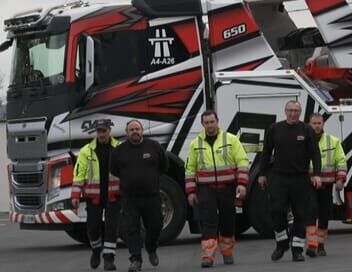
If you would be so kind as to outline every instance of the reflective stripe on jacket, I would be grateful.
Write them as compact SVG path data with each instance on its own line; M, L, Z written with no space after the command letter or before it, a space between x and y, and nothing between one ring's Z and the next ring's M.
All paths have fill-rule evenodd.
M321 181L325 183L332 183L338 180L342 180L344 183L346 179L347 170L346 157L340 141L339 139L333 136L329 135L324 132L321 137L319 142L319 146L321 154L322 166L321 177ZM312 163L311 165L310 171L312 174Z
M186 164L185 183L187 194L196 191L196 184L205 184L219 186L229 183L236 183L244 185L247 185L248 181L248 166L249 164L247 155L242 145L237 137L231 133L223 132L220 128L217 137L212 148L205 140L206 136L205 131L202 131L191 143Z
M97 155L95 151L97 143L96 137L91 142L86 145L80 150L78 158L74 168L73 183L72 187L71 198L80 198L82 194L86 197L92 199L94 204L98 204L100 201L100 172L99 161ZM110 174L109 173L108 190L108 201L110 202L116 200L119 194L119 188L120 182L118 178ZM111 137L110 144L114 148L120 143L112 137Z

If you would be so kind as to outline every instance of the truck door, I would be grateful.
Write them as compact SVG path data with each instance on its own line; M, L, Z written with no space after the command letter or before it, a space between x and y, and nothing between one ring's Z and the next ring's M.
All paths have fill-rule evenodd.
M239 130L237 133L247 152L251 160L254 159L255 153L262 151L265 132L270 125L285 118L284 115L284 106L287 101L292 100L298 100L298 94L277 94L269 93L259 95L255 94L249 95L238 95L237 98L238 103L237 124L230 124L228 130L236 132L236 126Z
M286 91L276 92L271 88L261 88L257 86L249 86L248 84L232 83L228 85L224 85L217 89L216 93L217 107L220 123L223 128L239 137L248 154L250 161L253 161L256 153L262 151L263 143L265 132L271 124L280 120L284 119L284 106L287 101L292 100L298 100L300 95L299 91Z
M146 50L145 45L146 37L145 28L141 27L141 29L133 30L135 29L117 28L110 32L101 32L93 33L87 37L94 42L93 56L91 63L86 63L89 56L87 53L89 47L84 44L86 51L83 55L83 62L82 66L92 65L93 69L93 76L92 85L87 89L81 104L82 105L70 114L72 139L87 139L92 137L92 133L94 133L96 120L104 118L111 119L114 124L112 128L112 132L114 136L120 137L125 135L125 125L128 120L133 119L140 119L147 134L149 129L149 122L147 119L149 113L148 106L148 96L147 91L150 87L145 79L147 73L146 62Z
M188 133L183 133L183 136L178 135L176 126L180 127L187 107L192 97L196 94L202 79L201 62L198 33L196 21L195 17L172 17L168 18L162 18L152 19L148 21L147 42L146 47L148 52L147 59L148 72L147 81L153 87L146 91L149 95L148 104L150 127L150 134L157 140L162 143L169 143L175 135L179 142L184 142L184 139L179 138L186 137Z

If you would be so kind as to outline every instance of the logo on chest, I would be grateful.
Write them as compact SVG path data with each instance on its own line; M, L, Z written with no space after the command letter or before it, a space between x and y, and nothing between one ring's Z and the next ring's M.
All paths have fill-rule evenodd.
M149 153L143 153L143 159L147 159L151 158L151 154Z
M215 152L215 153L220 154L224 153L223 152L222 149L217 149Z
M305 136L301 135L298 135L297 137L297 141L304 141L305 140Z

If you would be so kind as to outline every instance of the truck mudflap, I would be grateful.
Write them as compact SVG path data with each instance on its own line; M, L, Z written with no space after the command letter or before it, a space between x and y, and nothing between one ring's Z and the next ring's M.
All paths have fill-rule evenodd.
M77 210L61 210L57 211L44 212L39 214L32 215L34 214L22 214L15 212L9 212L9 218L11 223L35 224L68 224L85 222L86 217L81 217Z

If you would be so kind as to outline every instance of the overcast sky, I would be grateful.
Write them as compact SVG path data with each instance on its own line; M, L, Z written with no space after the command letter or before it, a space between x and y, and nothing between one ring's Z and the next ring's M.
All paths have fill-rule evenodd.
M3 21L10 17L14 14L22 11L29 10L39 7L46 7L55 5L66 2L63 0L0 0L0 44L6 39L6 34L3 30ZM7 51L0 53L0 75L4 76L3 88L0 91L0 98L5 98L5 91L7 87L11 64L11 50L7 50ZM301 26L309 24L310 25L313 23L310 17L305 14L304 16L302 12L295 12L294 15L297 20ZM306 6L303 0L298 0L290 3L289 7L293 10L300 10ZM95 0L101 2L114 2L114 0ZM119 2L121 0L115 0L115 2Z

